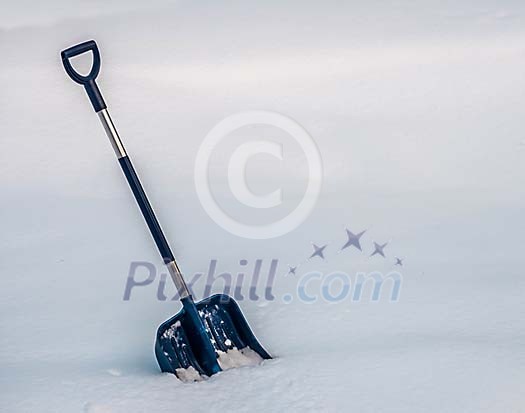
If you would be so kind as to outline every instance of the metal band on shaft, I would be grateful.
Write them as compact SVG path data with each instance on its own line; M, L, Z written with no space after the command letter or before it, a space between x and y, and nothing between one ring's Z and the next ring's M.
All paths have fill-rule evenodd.
M177 291L179 295L179 299L183 299L191 295L186 284L182 276L180 269L175 261L172 261L166 264L171 277L176 287Z
M114 150L116 155L119 159L127 155L125 149L116 129L106 108L97 112L99 117Z

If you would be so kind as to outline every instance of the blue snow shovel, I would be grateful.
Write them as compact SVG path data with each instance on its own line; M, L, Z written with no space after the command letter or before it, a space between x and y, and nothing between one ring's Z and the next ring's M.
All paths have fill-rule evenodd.
M112 145L125 176L178 292L182 306L179 313L160 325L156 334L155 353L161 371L173 373L182 379L199 379L203 376L210 376L232 365L228 360L228 353L252 360L270 359L271 357L258 342L241 312L240 308L232 298L223 294L217 294L198 302L194 302L152 208L108 112L105 102L95 81L100 69L100 54L95 41L91 40L61 51L62 62L67 73L76 83L83 85ZM92 52L93 62L90 73L84 77L74 70L69 59L86 52ZM221 363L223 356L226 361Z

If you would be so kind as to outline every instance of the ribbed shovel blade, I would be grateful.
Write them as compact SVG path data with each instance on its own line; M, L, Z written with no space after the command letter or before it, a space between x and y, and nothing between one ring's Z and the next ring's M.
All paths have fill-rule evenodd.
M237 304L231 297L221 294L217 294L199 302L195 303L200 316L204 323L206 331L215 351L220 366L223 370L244 365L257 364L265 359L272 359L256 339ZM207 374L198 359L198 354L202 354L191 340L191 331L192 323L187 320L188 316L184 309L160 326L157 332L155 351L158 363L162 371L172 373L184 381L197 381Z

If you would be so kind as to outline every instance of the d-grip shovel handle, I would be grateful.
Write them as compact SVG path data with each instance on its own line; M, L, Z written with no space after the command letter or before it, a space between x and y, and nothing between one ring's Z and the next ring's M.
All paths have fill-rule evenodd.
M71 47L61 52L61 56L64 67L71 79L80 84L83 85L96 113L107 107L95 81L95 80L99 73L101 60L99 51L95 40L91 40ZM91 51L93 55L93 64L89 74L86 76L79 74L72 66L69 59L89 51Z

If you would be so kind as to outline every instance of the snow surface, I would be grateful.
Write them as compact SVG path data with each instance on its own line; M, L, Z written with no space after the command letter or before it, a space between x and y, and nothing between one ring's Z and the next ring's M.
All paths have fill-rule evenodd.
M199 412L203 411L518 412L525 410L525 259L525 196L525 4L517 1L265 2L151 2L147 4L51 1L38 3L27 0L6 4L0 15L0 194L0 412ZM280 260L273 301L241 301L242 310L261 343L275 358L259 365L230 369L198 383L183 383L172 375L160 374L152 349L157 326L180 309L178 302L157 300L157 283L132 291L130 302L122 300L130 261L160 261L114 158L114 154L81 88L65 76L58 53L62 48L95 37L103 54L99 85L184 272L206 272L211 259L217 259L221 271L241 272L239 261ZM320 199L305 223L289 234L270 240L246 240L229 234L213 222L202 209L193 187L193 166L198 147L211 128L226 116L250 109L272 110L294 118L314 136L323 159L325 175ZM287 304L280 297L294 289L300 276L309 271L391 271L394 255L404 258L402 292L397 303L369 301L303 304L296 299ZM281 182L291 209L304 189L305 164L291 144L291 159L284 164L266 156L252 160L246 173L256 193L269 193ZM251 131L240 131L219 153L211 166L214 195L230 214L250 220L250 213L231 202L221 158ZM337 253L346 240L344 226L354 231L368 230L363 237L364 254L352 249ZM373 241L388 242L386 259L368 257ZM309 259L311 243L327 244L326 261ZM285 275L288 266L301 262L297 276ZM264 137L279 138L275 131L261 130Z

